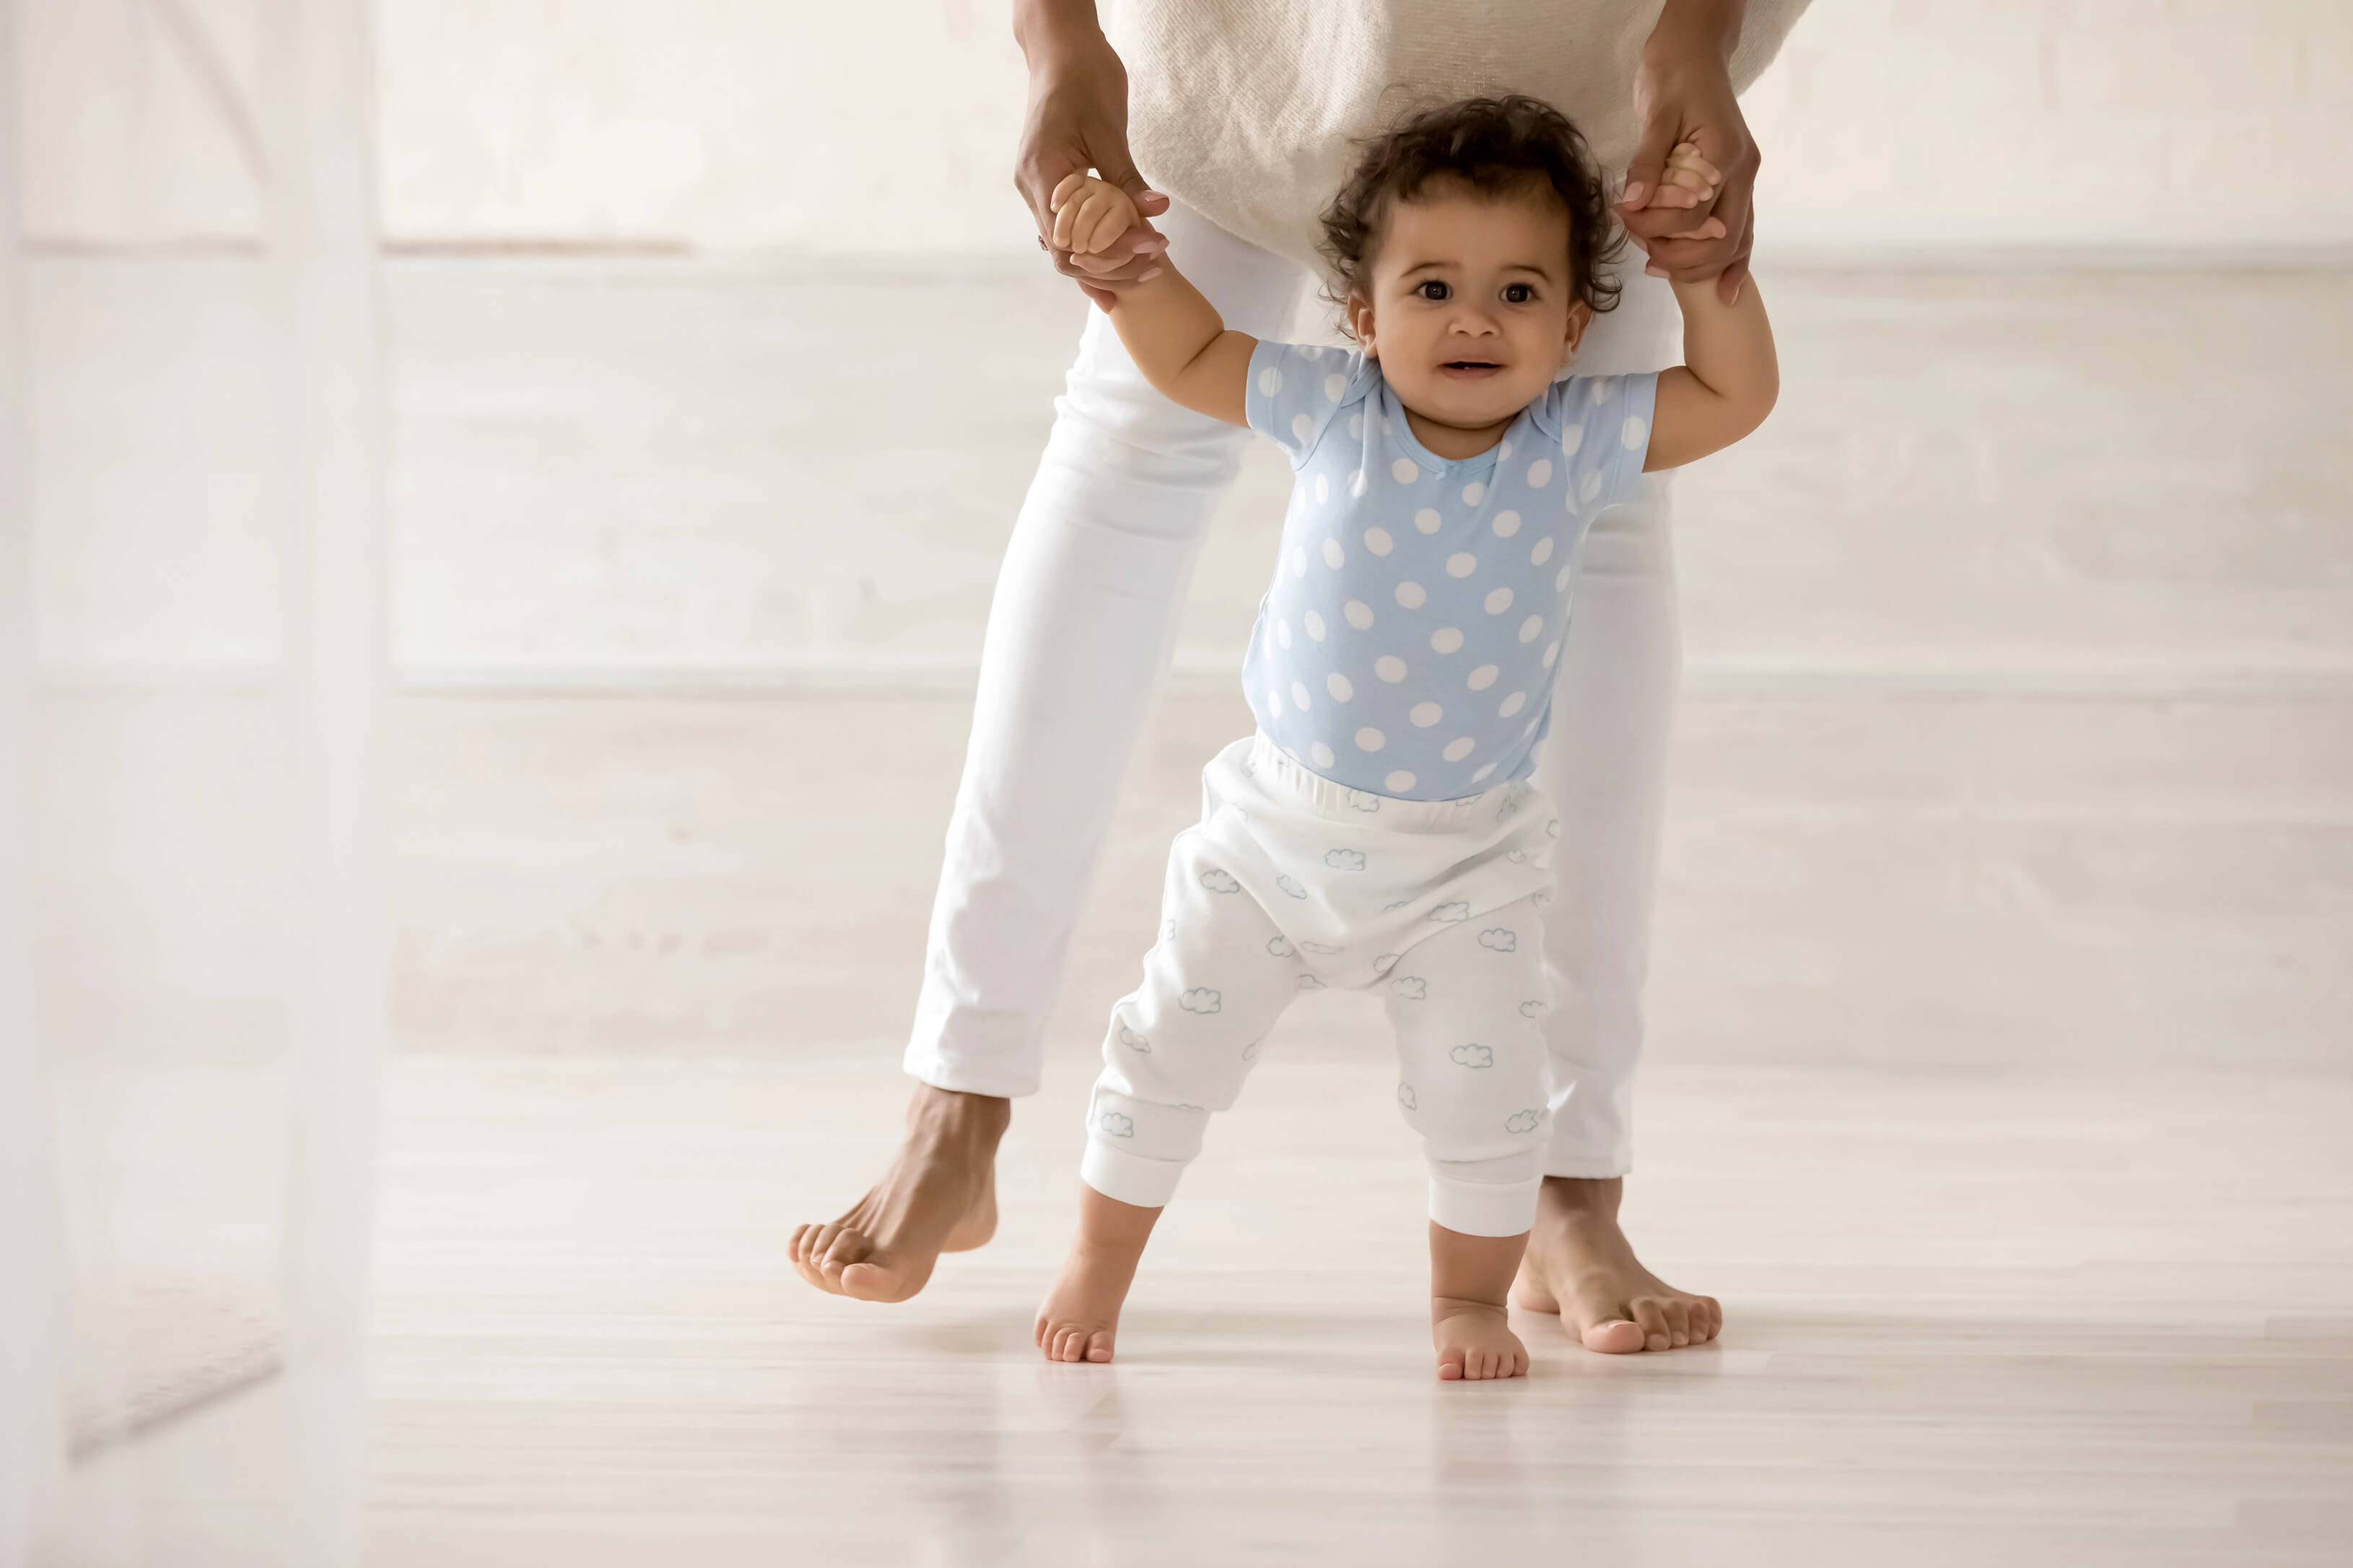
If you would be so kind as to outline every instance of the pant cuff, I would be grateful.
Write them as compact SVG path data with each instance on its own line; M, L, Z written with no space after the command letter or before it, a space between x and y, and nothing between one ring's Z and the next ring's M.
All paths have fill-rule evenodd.
M1081 1174L1085 1184L1104 1196L1141 1207L1160 1208L1170 1203L1186 1166L1182 1162L1150 1159L1128 1152L1091 1136L1082 1157Z
M1544 1170L1544 1175L1574 1179L1609 1179L1623 1176L1631 1171L1630 1152L1610 1157L1548 1156Z
M1507 1184L1472 1183L1434 1175L1430 1178L1430 1218L1440 1226L1461 1234L1493 1237L1517 1237L1532 1229L1537 1210L1540 1179Z
M944 1090L1011 1099L1032 1096L1039 1087L1039 1051L1027 1037L1027 1022L1019 1014L960 1007L927 981L918 1003L911 1037L902 1059L905 1071L926 1084Z

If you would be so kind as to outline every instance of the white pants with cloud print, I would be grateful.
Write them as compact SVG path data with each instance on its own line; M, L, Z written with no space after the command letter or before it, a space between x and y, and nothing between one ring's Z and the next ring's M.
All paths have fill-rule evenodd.
M1535 1217L1550 1121L1542 1018L1549 1009L1540 909L1551 898L1551 852L1561 826L1545 793L1526 781L1450 802L1411 802L1361 793L1313 774L1261 735L1229 746L1205 769L1202 821L1177 837L1170 858L1159 940L1145 958L1144 983L1114 1007L1090 1107L1082 1179L1104 1196L1151 1208L1167 1204L1187 1164L1198 1153L1209 1115L1232 1106L1266 1034L1293 997L1325 988L1378 988L1395 1030L1400 1062L1399 1107L1426 1146L1432 1220L1461 1234L1499 1237L1526 1232Z

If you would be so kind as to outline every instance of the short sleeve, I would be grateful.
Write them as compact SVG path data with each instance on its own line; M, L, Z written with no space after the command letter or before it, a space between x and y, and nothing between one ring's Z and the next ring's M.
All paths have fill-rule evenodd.
M1570 494L1580 510L1593 510L1630 499L1640 489L1649 444L1658 378L1656 372L1612 376L1574 377L1554 384L1548 395L1567 469Z
M1341 412L1366 398L1372 381L1363 353L1329 346L1292 344L1261 341L1251 353L1245 406L1247 425L1284 447L1294 470L1304 463Z

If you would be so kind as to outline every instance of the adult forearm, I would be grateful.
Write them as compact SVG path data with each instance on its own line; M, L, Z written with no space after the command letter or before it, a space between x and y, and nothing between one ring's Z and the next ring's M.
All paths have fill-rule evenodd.
M1061 45L1096 40L1102 35L1094 0L1014 0L1013 33L1027 59L1035 65L1042 55Z
M1646 54L1686 56L1695 48L1726 59L1738 42L1745 9L1745 0L1668 0L1645 47Z

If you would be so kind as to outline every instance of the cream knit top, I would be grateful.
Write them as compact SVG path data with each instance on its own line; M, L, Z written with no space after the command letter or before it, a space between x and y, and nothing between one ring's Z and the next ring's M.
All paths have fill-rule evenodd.
M1640 142L1630 89L1641 53L1665 0L1108 0L1103 25L1129 71L1129 140L1135 163L1152 184L1239 237L1318 270L1316 218L1355 162L1348 140L1381 130L1410 108L1472 96L1519 91L1544 99L1571 117L1614 182ZM1770 62L1809 0L1749 0L1730 70L1736 90L1744 90Z

